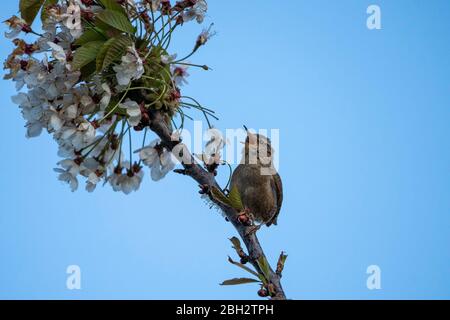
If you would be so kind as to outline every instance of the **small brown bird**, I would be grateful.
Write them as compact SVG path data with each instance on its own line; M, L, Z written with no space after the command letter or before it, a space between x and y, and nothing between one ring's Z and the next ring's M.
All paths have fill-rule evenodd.
M243 151L243 157L240 164L236 169L233 174L231 182L231 191L235 186L239 192L243 204L247 212L253 217L256 222L264 223L268 226L277 225L277 219L280 212L283 200L283 195L282 182L280 176L275 169L273 165L273 151L270 139L262 135L250 133L245 126L247 133L247 137Z

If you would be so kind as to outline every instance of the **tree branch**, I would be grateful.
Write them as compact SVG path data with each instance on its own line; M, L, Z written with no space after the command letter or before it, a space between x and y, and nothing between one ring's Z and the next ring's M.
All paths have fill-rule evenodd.
M251 227L242 225L238 219L238 212L234 209L223 204L211 198L214 203L221 208L227 218L233 225L239 234L245 245L249 254L249 262L261 273L258 261L261 257L266 258L255 232L251 232ZM187 175L194 179L199 185L220 188L213 174L204 169L194 158L191 154L182 156L185 158L190 156L191 160L188 164L183 163L184 169L183 174ZM164 145L172 151L179 142L173 141L171 136L172 132L166 122L163 114L156 110L150 110L150 129L158 135ZM276 300L285 300L286 296L281 284L281 275L277 274L269 265L269 281L273 294L272 298Z

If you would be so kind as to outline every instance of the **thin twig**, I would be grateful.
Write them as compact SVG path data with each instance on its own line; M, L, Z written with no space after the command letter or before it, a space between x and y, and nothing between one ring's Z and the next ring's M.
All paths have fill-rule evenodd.
M223 211L227 218L233 225L239 234L245 245L249 254L249 262L254 266L256 270L261 271L257 261L265 255L260 243L255 233L250 231L251 227L245 226L239 222L238 217L239 213L234 209L212 199L211 199ZM184 159L191 159L190 163L183 163L184 170L182 172L195 180L199 185L220 188L213 174L204 169L195 159L190 153L187 157L183 156ZM164 144L171 150L180 142L172 141L171 132L165 121L164 116L160 111L154 110L150 112L151 118L150 129L158 135ZM278 300L285 300L286 296L281 284L281 277L269 266L269 278L268 280L271 285L274 294L272 298Z

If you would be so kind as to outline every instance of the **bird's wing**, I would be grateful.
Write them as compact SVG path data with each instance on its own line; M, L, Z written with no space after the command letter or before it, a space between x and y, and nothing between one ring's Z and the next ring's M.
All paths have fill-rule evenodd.
M272 225L272 224L277 225L277 219L280 213L283 201L283 188L282 181L280 175L277 173L273 175L273 179L271 179L271 186L276 198L276 206L274 210L275 211L270 221L266 222L268 227Z

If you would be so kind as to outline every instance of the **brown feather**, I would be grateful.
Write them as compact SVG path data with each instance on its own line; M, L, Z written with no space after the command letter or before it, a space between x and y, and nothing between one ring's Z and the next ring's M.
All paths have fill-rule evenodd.
M277 219L281 211L281 209L283 202L283 188L282 181L280 176L277 172L276 174L274 174L271 182L273 190L275 194L277 202L276 205L274 214L272 218L267 224L268 227L272 225L272 224L277 225Z

